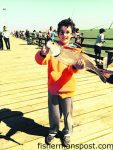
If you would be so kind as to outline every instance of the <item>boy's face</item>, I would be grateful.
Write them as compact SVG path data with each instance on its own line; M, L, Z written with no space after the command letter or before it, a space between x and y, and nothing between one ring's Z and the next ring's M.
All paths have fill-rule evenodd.
M70 26L69 27L63 26L62 26L60 30L58 35L59 37L59 41L60 41L62 45L67 45L70 41L71 36L72 38L72 30Z

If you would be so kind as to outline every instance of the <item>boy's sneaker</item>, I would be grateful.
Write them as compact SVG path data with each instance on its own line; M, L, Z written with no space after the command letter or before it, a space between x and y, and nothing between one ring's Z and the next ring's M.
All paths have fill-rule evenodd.
M49 145L51 144L53 139L54 139L54 135L50 134L46 137L45 138L45 142L48 146Z
M68 147L70 143L70 136L68 135L64 135L61 140L62 140L62 144L64 147Z

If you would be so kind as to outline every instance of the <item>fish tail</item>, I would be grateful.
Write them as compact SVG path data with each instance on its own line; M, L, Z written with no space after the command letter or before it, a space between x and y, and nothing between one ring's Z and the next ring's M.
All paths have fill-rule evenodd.
M112 74L113 76L113 71L100 69L101 74L106 78L108 79L108 77L109 79Z

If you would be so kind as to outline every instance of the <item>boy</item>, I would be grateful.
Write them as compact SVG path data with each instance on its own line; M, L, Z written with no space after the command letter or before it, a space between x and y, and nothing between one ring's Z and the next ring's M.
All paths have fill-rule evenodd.
M99 59L99 63L102 63L100 62L101 58L101 52L102 46L105 41L104 40L104 35L105 29L101 28L99 31L100 34L97 36L96 42L94 48L95 56L95 60L97 63L97 57Z
M64 117L64 128L62 131L62 145L66 147L67 147L70 142L70 135L72 131L73 127L72 118L72 113L73 109L72 102L72 96L73 98L75 92L75 88L76 82L74 74L80 69L83 69L84 67L84 61L80 59L81 60L78 60L76 64L67 66L63 64L53 57L48 53L49 49L48 48L44 48L40 51L38 51L35 57L37 63L40 64L47 64L48 62L48 100L49 118L50 128L48 136L45 139L46 144L51 144L51 142L54 138L57 133L58 133L59 129L60 119L62 113ZM69 17L68 19L62 20L58 25L58 35L59 39L58 44L63 47L64 46L69 45L70 40L75 31L75 25L71 19Z

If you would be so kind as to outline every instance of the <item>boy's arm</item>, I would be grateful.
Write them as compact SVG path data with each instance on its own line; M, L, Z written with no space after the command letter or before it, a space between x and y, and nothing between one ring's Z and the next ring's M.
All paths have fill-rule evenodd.
M38 64L42 65L46 65L47 64L49 59L50 59L50 56L48 52L50 51L44 47L43 48L43 49L37 52L35 56L35 59Z

